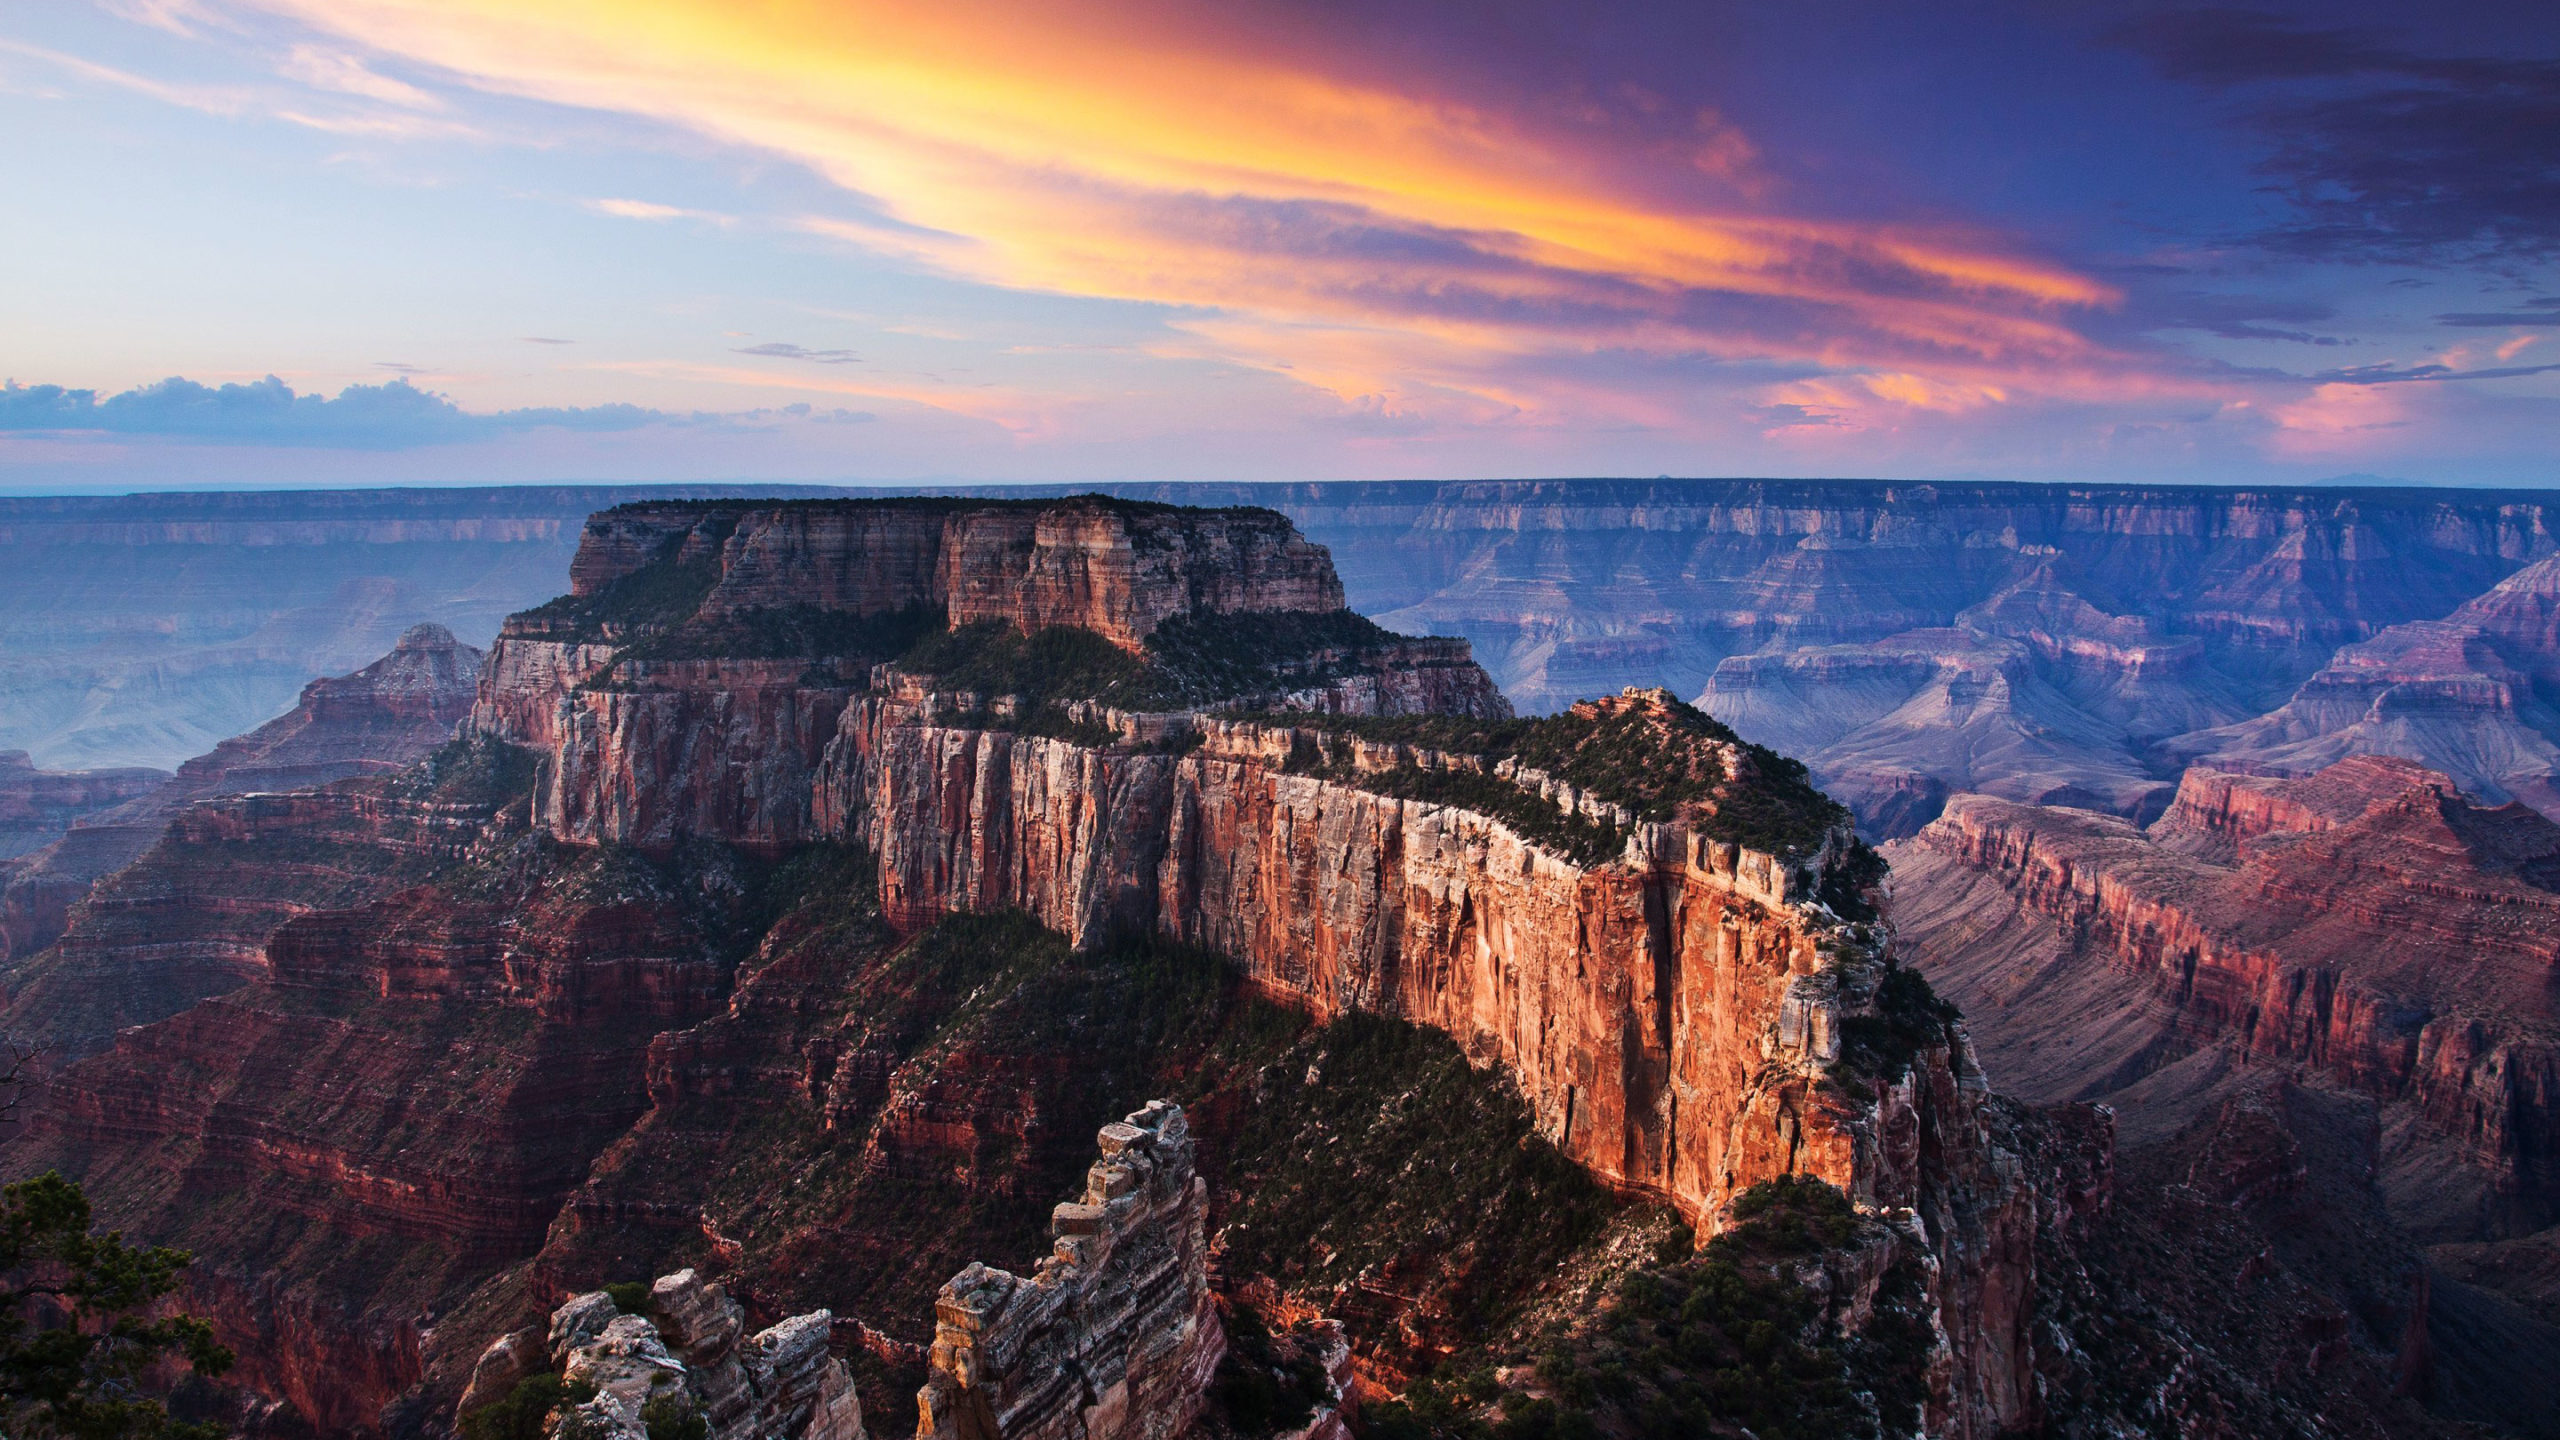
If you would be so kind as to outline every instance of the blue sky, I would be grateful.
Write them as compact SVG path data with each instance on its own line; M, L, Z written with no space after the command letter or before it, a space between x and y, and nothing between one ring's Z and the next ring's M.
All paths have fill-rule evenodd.
M0 256L0 486L18 490L604 479L937 480L1263 479L1672 473L2296 483L2352 475L2436 483L2548 485L2559 410L2560 30L2551 6L2211 8L2130 4L1161 4L581 3L577 0L127 0L12 8L0 22Z

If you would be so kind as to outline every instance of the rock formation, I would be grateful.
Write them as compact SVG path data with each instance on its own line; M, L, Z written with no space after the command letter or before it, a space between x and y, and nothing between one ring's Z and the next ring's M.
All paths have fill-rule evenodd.
M547 1339L550 1363L568 1385L593 1392L589 1398L561 1410L551 1434L615 1440L645 1440L660 1413L700 1416L709 1440L866 1440L862 1410L850 1372L827 1349L832 1317L825 1309L789 1318L752 1335L746 1333L743 1308L720 1287L688 1269L659 1278L651 1288L645 1314L624 1314L603 1290L577 1295L553 1313ZM512 1334L493 1343L474 1374L474 1390L497 1399L502 1381L529 1368L526 1339ZM465 1397L469 1409L484 1394Z
M2560 714L2549 698L2560 684L2560 557L2548 557L2518 572L2441 619L2403 623L2341 650L2281 706L2254 720L2179 737L2167 749L2218 767L2307 775L2352 755L2401 755L2443 772L2463 789L2497 804L2516 798L2560 820Z
M1197 1418L1225 1345L1207 1285L1207 1184L1194 1173L1193 1145L1181 1109L1159 1100L1100 1131L1100 1150L1082 1199L1055 1208L1053 1252L1027 1277L975 1263L945 1285L937 1301L930 1381L919 1395L920 1440L1177 1440Z
M419 624L405 631L388 654L349 675L315 679L304 687L297 708L186 762L167 782L136 787L124 802L82 815L54 842L0 870L0 961L33 955L60 937L71 909L95 883L141 857L186 806L218 796L297 790L362 775L387 774L413 764L449 740L476 697L481 655L438 624Z
M2560 961L2560 830L2520 804L2488 809L2466 798L2443 776L2403 760L2352 759L2301 781L2191 771L2172 810L2145 832L2111 818L1960 796L1938 822L1896 849L1895 917L1917 963L1972 1016L1994 1078L2030 1098L2120 1097L2146 1078L2207 1050L2249 1065L2296 1066L2383 1102L2409 1121L2387 1174L2397 1208L2422 1231L2442 1240L2522 1233L2560 1220L2560 1175L2549 1167L2560 1116L2560 1027L2551 1010L2549 978Z

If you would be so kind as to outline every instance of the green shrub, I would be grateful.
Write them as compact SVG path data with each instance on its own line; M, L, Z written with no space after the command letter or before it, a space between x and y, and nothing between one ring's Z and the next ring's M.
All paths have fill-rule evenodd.
M459 1428L462 1440L543 1440L552 1411L563 1406L580 1404L593 1395L592 1387L566 1384L557 1372L543 1371L523 1377L504 1397L462 1417Z
M669 1392L651 1396L643 1405L640 1417L649 1440L706 1440L709 1429L707 1419L689 1397L679 1392Z
M625 1314L643 1316L648 1314L652 1292L649 1284L633 1281L610 1283L603 1290L615 1306Z

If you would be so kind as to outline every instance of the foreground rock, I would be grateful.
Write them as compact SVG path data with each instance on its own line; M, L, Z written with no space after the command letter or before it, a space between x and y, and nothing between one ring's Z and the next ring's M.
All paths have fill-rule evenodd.
M1207 1184L1194 1173L1193 1145L1181 1109L1160 1100L1099 1132L1100 1151L1081 1200L1056 1207L1053 1252L1027 1277L975 1263L942 1288L929 1382L919 1396L921 1440L1175 1440L1197 1420L1226 1344L1207 1286Z
M635 1440L698 1417L709 1440L866 1440L862 1411L849 1371L827 1349L832 1317L823 1310L788 1318L750 1336L742 1308L722 1287L686 1270L659 1278L651 1288L644 1314L625 1314L603 1290L575 1296L552 1314L547 1337L549 1365L582 1401L562 1407L549 1426L553 1435ZM534 1366L530 1357L540 1340L532 1331L502 1337L484 1353L462 1405L465 1414L499 1399Z

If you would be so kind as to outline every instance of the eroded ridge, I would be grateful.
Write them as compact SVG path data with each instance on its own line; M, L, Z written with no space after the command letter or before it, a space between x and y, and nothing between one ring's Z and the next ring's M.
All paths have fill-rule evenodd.
M930 1379L919 1395L919 1440L1164 1440L1182 1433L1201 1412L1207 1384L1225 1349L1224 1333L1212 1307L1207 1278L1207 1183L1194 1172L1194 1148L1182 1110L1159 1099L1099 1132L1100 1157L1090 1169L1083 1199L1057 1206L1053 1216L1054 1250L1026 1277L974 1263L945 1285L938 1297Z

